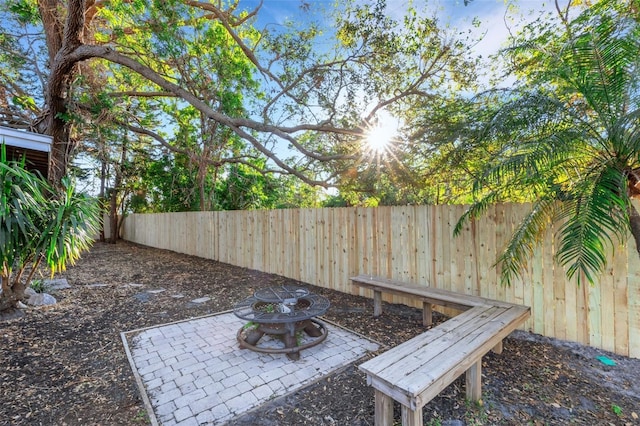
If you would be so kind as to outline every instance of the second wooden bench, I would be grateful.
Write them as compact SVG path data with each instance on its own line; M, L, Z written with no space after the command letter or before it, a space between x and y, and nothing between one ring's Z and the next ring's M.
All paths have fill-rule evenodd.
M374 387L375 397L375 424L379 426L393 426L393 400L401 404L402 424L408 426L422 426L422 407L462 374L466 373L466 395L469 400L478 401L481 397L481 367L482 357L491 350L501 352L503 339L524 322L531 315L529 307L426 287L405 284L374 277L359 276L352 278L353 283L374 289L374 293L389 292L396 294L410 294L420 298L425 304L423 319L430 324L431 305L436 304L461 309L465 312L407 341L360 365L359 369L366 373L368 384ZM374 297L374 315L381 315L381 296Z
M432 309L433 305L443 306L463 311L475 306L494 305L498 305L509 306L510 304L481 297L463 294L427 286L404 283L383 278L366 275L360 275L350 278L354 285L373 290L374 296L373 316L377 317L383 314L382 293L386 293L404 296L411 296L423 302L423 323L426 327L432 324Z

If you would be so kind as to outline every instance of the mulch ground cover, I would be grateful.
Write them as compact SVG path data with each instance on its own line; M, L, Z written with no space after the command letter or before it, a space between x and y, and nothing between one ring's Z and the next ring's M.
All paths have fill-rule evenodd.
M384 316L373 319L371 300L312 286L279 276L124 242L114 245L99 243L76 264L59 276L66 278L73 288L55 292L58 304L48 307L27 309L21 318L0 320L0 425L145 425L149 421L123 347L120 332L228 310L261 287L285 284L302 285L329 298L332 304L326 318L390 347L407 340L423 331L420 311L403 305L386 305ZM507 339L502 355L488 354L483 360L483 402L479 405L465 402L463 378L457 380L424 408L425 425L552 425L556 424L613 425L640 425L640 360L623 357L579 345L521 332ZM258 409L232 421L232 425L373 425L373 391L354 365L290 396L271 401ZM595 358L603 354L617 363L607 367ZM197 304L189 302L200 297L212 298L208 302ZM147 292L154 289L165 289L159 293Z

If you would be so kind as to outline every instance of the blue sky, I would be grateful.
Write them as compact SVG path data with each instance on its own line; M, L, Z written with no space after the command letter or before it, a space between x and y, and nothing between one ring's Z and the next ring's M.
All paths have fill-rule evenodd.
M509 32L509 27L513 31L522 25L522 20L529 21L538 17L541 12L554 10L553 0L474 0L465 6L463 0L387 0L387 9L391 15L402 16L411 3L428 15L436 14L443 25L462 30L472 28L471 24L474 18L478 18L481 23L480 28L472 30L477 34L484 34L484 39L476 47L477 52L485 56L496 51L506 39ZM259 27L266 24L278 24L290 19L300 22L310 18L313 13L321 9L333 7L335 0L263 0L263 4L258 16ZM256 0L240 0L241 8L253 7L260 2ZM300 7L303 1L309 6L309 13L302 12ZM561 0L561 5L569 0Z
M484 35L483 39L476 47L476 51L484 56L490 53L494 53L506 40L510 30L515 33L524 23L533 21L543 13L555 10L552 1L532 0L474 0L465 7L462 0L428 0L428 4L439 5L438 15L443 21L448 22L453 26L462 29L471 27L472 20L476 17L480 20L481 24L475 33Z

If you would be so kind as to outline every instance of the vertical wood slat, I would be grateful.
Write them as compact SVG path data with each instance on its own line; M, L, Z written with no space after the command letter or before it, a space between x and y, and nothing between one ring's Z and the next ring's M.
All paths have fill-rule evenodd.
M525 324L529 330L542 335L544 331L544 286L543 265L542 258L544 251L544 247L535 247L531 268L531 281L529 286L531 295L530 303L531 311L531 315Z
M377 264L375 260L378 257L376 247L377 236L375 234L377 227L375 221L375 213L376 209L363 207L358 207L355 212L357 243L357 263L356 274L362 274L372 276L377 276ZM347 293L361 295L367 297L371 297L372 291L355 286L353 287L349 281Z
M579 329L578 312L578 301L579 287L577 285L565 285L564 280L561 279L558 287L564 288L564 305L558 309L559 316L564 316L565 320L563 321L565 329L564 338L565 339L576 341ZM565 273L564 268L561 273ZM564 313L562 310L564 307Z
M635 250L635 244L630 242L627 246L628 248L628 259L627 263L628 267L627 279L628 305L628 338L629 356L640 358L640 262L636 261L638 256Z
M333 219L334 209L323 209L319 212L322 218L323 227L317 231L320 233L319 238L322 242L321 250L319 250L319 255L321 260L317 266L316 264L316 269L319 273L319 279L316 280L320 286L326 286L330 288L333 288L337 286L336 279L336 274L334 271L335 265L332 258L333 249L336 238L334 229L335 225ZM318 271L319 265L323 267Z
M378 208L377 227L379 246L379 250L378 254L380 267L379 274L384 277L392 277L392 272L390 265L391 261L390 256L391 246L390 240L391 242L390 234L392 233L390 221L390 209L387 207Z
M613 269L615 271L613 289L614 294L613 298L614 302L613 310L614 314L613 330L614 338L613 351L619 351L623 353L629 353L629 335L627 331L629 328L629 305L628 289L626 277L628 276L626 253L623 254L619 247L614 254ZM624 275L619 271L625 271ZM629 243L634 244L631 241Z
M386 208L390 222L390 227L393 231L389 233L390 237L390 247L388 255L389 267L391 271L391 278L401 281L408 281L406 267L406 259L410 256L409 252L408 241L409 237L408 230L408 220L406 207L400 207L397 209ZM394 296L390 299L395 303L399 303L407 305L411 305L411 298L402 296Z
M312 209L307 209L305 212L305 216L301 222L305 224L307 251L300 254L305 260L305 268L304 266L305 275L302 281L307 282L315 282L315 278L318 273L316 268L319 248L318 245L319 241L315 238L316 234L316 221L314 213Z
M439 221L440 233L442 239L440 243L442 246L442 256L439 262L442 264L440 271L441 273L442 287L447 289L451 288L451 244L452 246L451 235L449 224L449 209L439 209L440 211L439 215L440 223Z
M433 260L432 260L434 267L434 279L431 285L437 288L444 288L444 269L445 265L442 241L446 238L443 234L443 229L441 225L442 219L442 214L443 210L441 208L435 207L431 227L434 235L433 248Z
M600 290L600 319L601 341L601 348L611 351L615 349L615 335L614 322L615 318L614 303L614 293L615 289L614 272L612 262L610 262L601 278L599 285L596 288Z
M333 288L338 289L341 287L342 272L344 269L343 262L344 264L346 254L343 248L345 242L346 224L343 218L345 209L335 208L330 210L330 218L332 225L331 235L332 239L332 250L327 260L331 274L333 277Z
M496 268L491 267L497 256L500 249L496 244L502 244L502 240L498 240L499 235L496 214L497 207L493 205L488 207L485 215L481 218L479 227L482 231L481 238L485 241L483 249L481 252L482 258L479 259L483 277L481 284L482 291L480 296L491 298L495 298L496 294L496 286L499 285L499 279Z
M342 208L340 213L344 214L344 220L346 224L346 229L348 236L348 245L346 249L347 256L344 257L346 261L342 266L340 273L338 289L343 292L348 292L348 287L350 284L349 277L354 275L357 270L357 265L359 261L357 250L357 218L355 209L348 209Z
M576 329L577 327L576 341L583 342L589 342L589 321L587 320L589 316L588 305L588 288L589 286L586 282L585 284L576 289L576 318L577 322Z
M555 230L553 228L547 230L546 236L543 240L543 245L544 249L543 256L543 286L542 305L543 327L542 334L546 336L555 336L555 326L554 322L555 306L554 292L555 288L554 283L554 269L558 266L554 264L553 257L555 254L553 240L553 234Z
M564 338L640 358L640 264L633 240L624 247L618 247L608 264L609 268L594 287L584 282L580 287L565 278L565 270L554 263L555 248L551 230L537 249L522 280L515 280L511 288L499 287L499 272L492 266L514 228L530 206L526 205L494 205L481 218L466 224L459 237L453 238L451 233L458 218L464 211L465 206L425 206L284 210L272 211L135 214L127 217L123 226L123 237L132 242L195 255L241 266L283 275L303 281L349 293L358 291L352 289L349 277L363 273L525 304L532 307L532 318L524 325L526 329L552 337ZM385 300L419 305L408 299L394 299L385 295ZM362 291L368 298L373 294Z
M462 232L453 242L453 230L456 222L461 213L459 211L461 206L451 206L451 208L447 209L449 214L445 230L445 238L448 238L451 242L450 246L451 260L450 277L451 283L449 287L452 290L461 293L465 293L464 282L465 267L464 262L464 252L467 248L466 246L468 237L466 232Z
M430 209L428 208L422 209L416 206L416 262L415 266L416 270L416 282L430 285L432 281L431 272L431 253L430 228L429 224L430 216Z
M558 265L554 265L553 274L553 298L552 302L554 330L553 335L561 339L567 339L566 332L567 326L566 321L567 319L565 314L566 312L565 304L566 300L566 284L564 280L565 274L564 268Z
M496 208L494 213L495 221L495 239L496 237L494 248L496 252L496 256L499 256L503 251L506 246L511 230L506 228L511 225L505 221L508 215L507 212L508 206L505 205L505 208L500 209ZM504 284L500 283L499 278L501 271L501 267L498 263L494 269L496 270L496 286L490 286L490 294L489 298L500 300L504 299L505 292L504 289Z
M477 255L476 248L477 250L476 221L468 222L466 231L467 235L466 244L467 250L466 250L464 259L465 265L465 283L464 285L465 293L472 295L479 295L479 281L477 263ZM460 214L463 214L467 207L468 206L461 206Z
M590 344L602 348L601 319L600 301L600 288L586 284L588 301L588 313L589 333L588 338Z

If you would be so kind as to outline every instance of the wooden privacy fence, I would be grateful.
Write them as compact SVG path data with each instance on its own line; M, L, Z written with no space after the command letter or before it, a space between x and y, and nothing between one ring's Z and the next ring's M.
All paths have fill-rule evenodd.
M349 277L366 274L432 286L457 292L531 306L532 315L522 328L546 336L574 341L640 359L640 262L633 242L617 247L597 285L581 284L567 280L563 269L554 264L553 229L536 251L523 278L506 287L499 285L499 271L493 266L496 256L529 206L521 204L501 204L492 207L481 219L467 224L459 237L452 237L453 227L464 211L465 206L426 206L194 212L129 215L124 222L123 238L133 242L281 275L308 283L348 293L370 296L369 290L352 287ZM412 304L411 300L396 296L385 296L389 302Z

